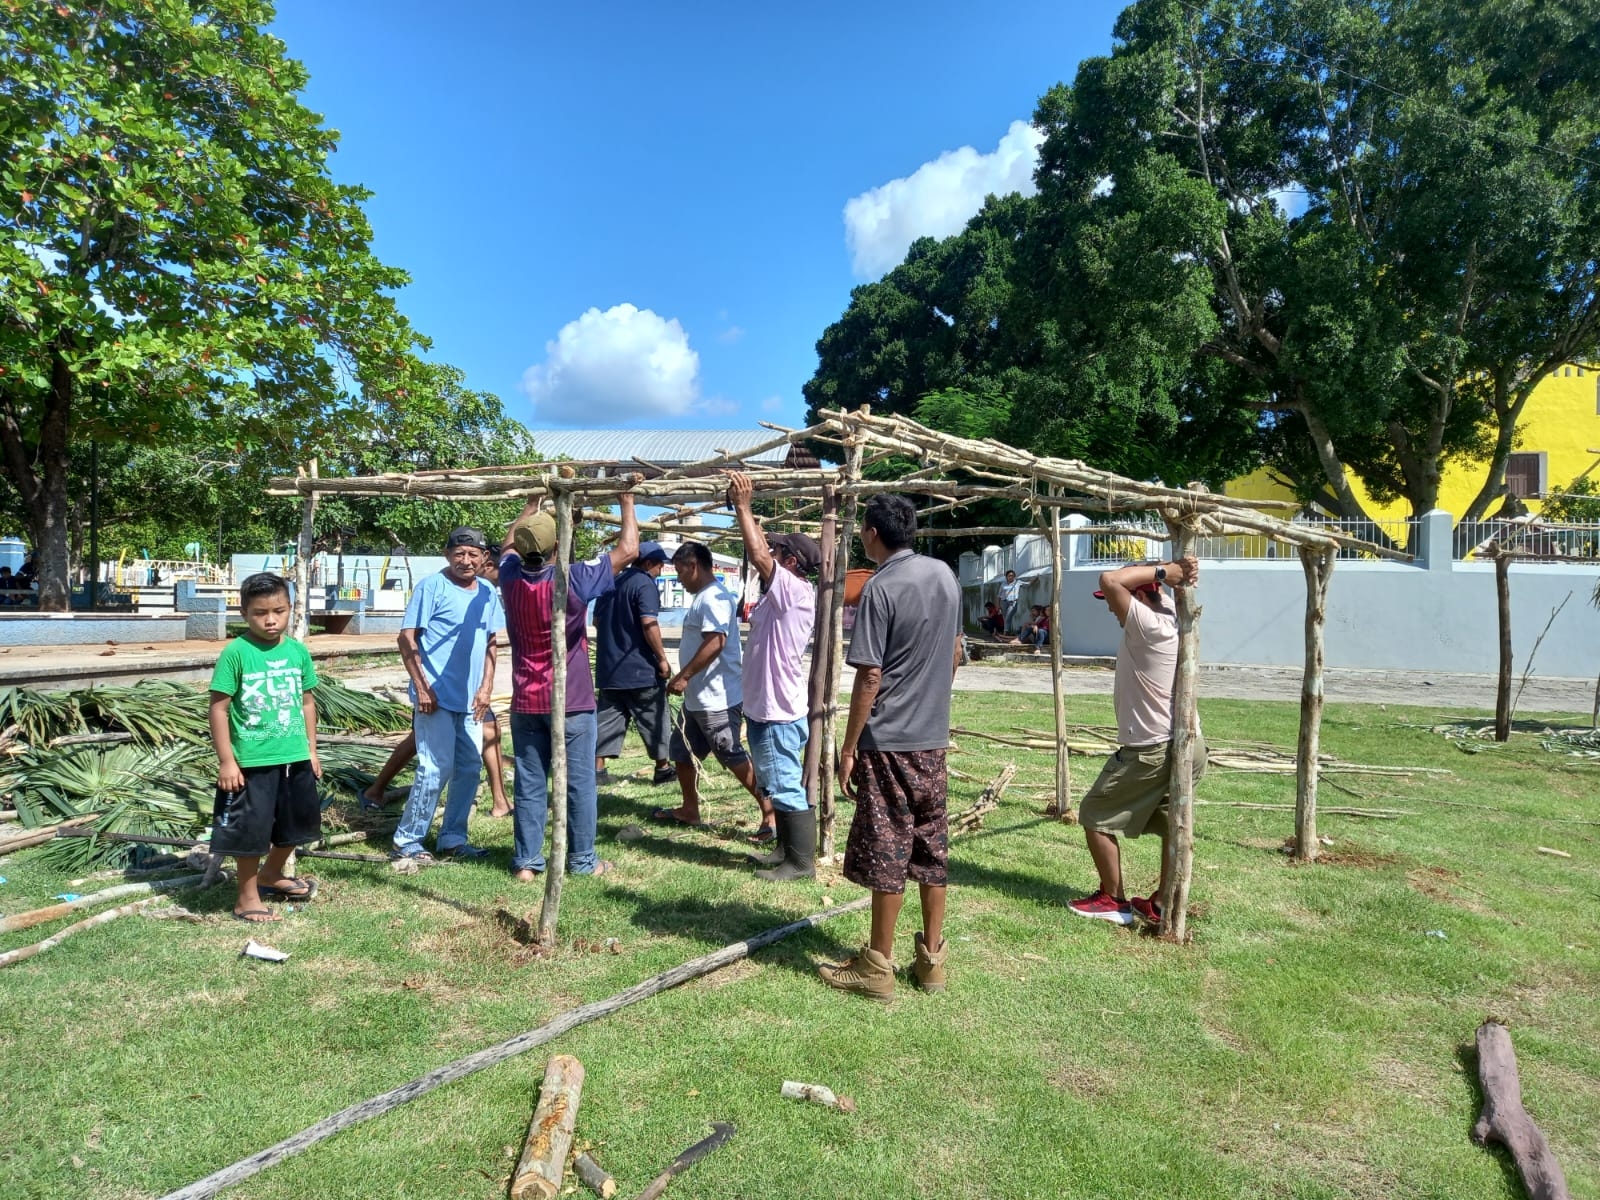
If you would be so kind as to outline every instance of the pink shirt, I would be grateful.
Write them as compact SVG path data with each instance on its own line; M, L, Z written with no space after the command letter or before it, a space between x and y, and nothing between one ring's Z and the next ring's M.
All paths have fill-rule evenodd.
M805 718L808 708L808 682L802 668L802 658L810 642L814 628L816 594L814 585L777 565L767 591L752 612L742 674L743 707L746 717L762 721L785 723Z
M1124 746L1145 746L1170 741L1172 729L1172 694L1177 658L1178 642L1176 614L1168 610L1155 611L1136 597L1130 605L1123 627L1123 640L1116 659L1113 696L1120 744Z

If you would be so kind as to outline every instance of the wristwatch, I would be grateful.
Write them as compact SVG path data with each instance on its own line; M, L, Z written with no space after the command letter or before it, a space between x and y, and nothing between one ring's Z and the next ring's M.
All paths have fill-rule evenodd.
M1155 572L1155 580L1159 583L1164 583L1167 577L1166 566L1157 564Z

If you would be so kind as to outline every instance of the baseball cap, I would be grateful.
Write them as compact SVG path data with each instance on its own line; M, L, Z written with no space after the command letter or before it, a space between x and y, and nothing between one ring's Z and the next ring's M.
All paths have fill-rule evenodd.
M664 564L670 561L669 557L659 543L652 541L645 541L640 543L636 563L660 563Z
M775 534L767 536L767 543L770 550L785 552L796 556L803 574L811 574L820 568L822 559L820 547L816 540L803 533Z
M464 526L453 529L448 536L446 546L447 550L462 546L469 546L480 550L487 551L489 547L486 539L483 533L476 529Z
M1149 582L1149 583L1128 589L1131 593L1148 592L1159 594L1161 591L1161 585L1154 581ZM1101 590L1095 590L1093 594L1094 598L1099 599L1105 599L1105 593Z
M557 538L556 523L550 514L540 511L514 525L512 532L514 548L521 557L543 560L555 546Z

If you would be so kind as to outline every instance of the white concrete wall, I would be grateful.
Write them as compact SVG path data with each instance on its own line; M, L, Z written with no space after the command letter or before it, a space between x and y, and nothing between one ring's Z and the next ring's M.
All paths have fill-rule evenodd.
M1339 560L1330 583L1325 640L1327 666L1348 668L1487 673L1498 671L1498 639L1494 575L1492 564L1449 560L1449 514L1427 515L1444 533L1442 554L1437 536L1427 544L1435 553L1415 564L1365 560ZM1299 666L1303 663L1305 584L1298 556L1287 560L1214 560L1202 562L1200 637L1202 661L1221 664ZM1515 664L1519 673L1552 612L1571 593L1539 649L1534 671L1543 676L1591 677L1600 671L1600 615L1590 602L1600 571L1594 563L1517 563L1510 570ZM1104 565L1077 565L1072 547L1085 539L1067 538L1062 605L1065 654L1114 655L1121 631L1103 602L1092 597ZM997 584L993 576L963 589L967 614L974 621ZM1029 603L1048 603L1050 581L1048 571L1031 583Z

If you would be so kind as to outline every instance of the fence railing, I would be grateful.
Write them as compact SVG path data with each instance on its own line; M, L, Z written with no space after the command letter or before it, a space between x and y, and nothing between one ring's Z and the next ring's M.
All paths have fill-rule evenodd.
M1139 522L1135 527L1149 530L1148 538L1125 532L1096 532L1098 523L1075 531L1078 549L1075 561L1081 565L1100 565L1144 560L1169 552L1166 544L1168 536L1165 524ZM1195 553L1204 560L1266 560L1297 557L1297 551L1262 534L1202 536L1195 542ZM1403 550L1409 548L1417 522L1408 518L1385 520L1316 519L1296 518L1294 524L1321 529ZM1354 549L1341 549L1337 556L1343 559L1372 558L1370 552ZM1115 523L1122 530L1129 529L1129 521Z
M1493 538L1516 551L1519 557L1553 561L1600 561L1600 524L1550 521L1540 521L1525 524L1494 518L1458 522L1453 532L1453 557L1458 561L1474 559L1476 548Z

